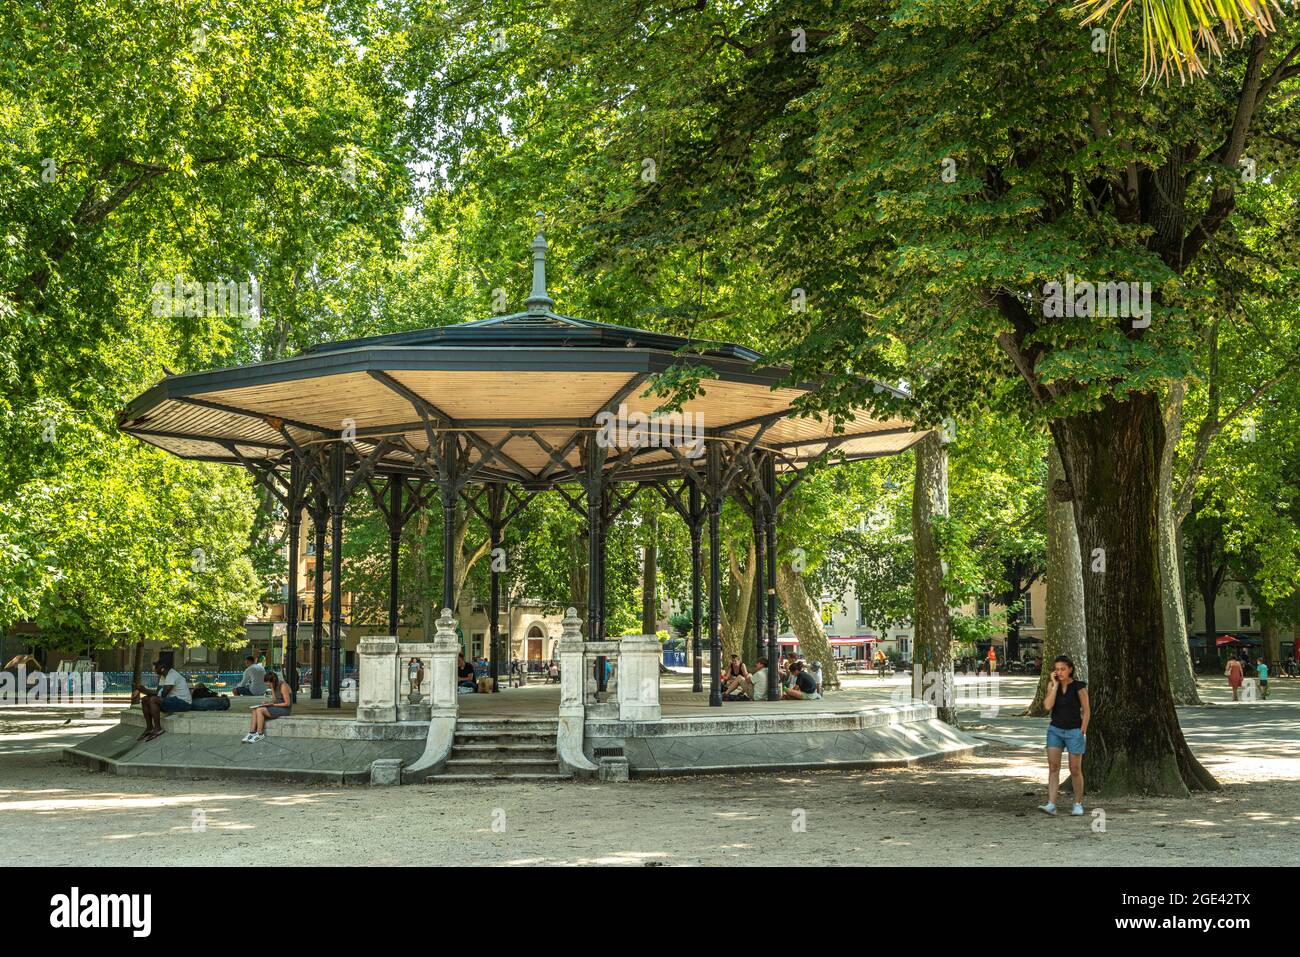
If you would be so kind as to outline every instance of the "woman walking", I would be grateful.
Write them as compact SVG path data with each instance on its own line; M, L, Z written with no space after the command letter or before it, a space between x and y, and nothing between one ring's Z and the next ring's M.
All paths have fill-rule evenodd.
M1235 653L1230 656L1225 672L1230 688L1232 689L1233 701L1239 701L1239 691L1243 682L1243 668Z
M265 680L271 686L272 696L272 703L256 706L251 713L252 727L246 736L242 739L242 743L254 743L262 740L266 737L265 728L267 721L291 715L291 690L287 681L281 681L273 671L267 671Z
M1075 667L1069 656L1061 655L1055 659L1043 705L1051 714L1046 741L1049 768L1048 787L1048 802L1038 808L1045 813L1055 816L1062 750L1068 751L1070 779L1074 797L1072 816L1084 815L1083 803L1084 783L1082 771L1082 760L1085 752L1087 727L1090 720L1090 706L1085 683L1074 678Z

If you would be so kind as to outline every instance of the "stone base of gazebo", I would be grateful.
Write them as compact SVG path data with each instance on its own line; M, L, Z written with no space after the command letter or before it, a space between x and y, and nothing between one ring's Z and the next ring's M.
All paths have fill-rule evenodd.
M894 767L971 752L982 746L977 740L938 720L935 707L921 703L868 701L849 691L822 700L739 702L709 708L707 695L663 679L659 669L659 642L652 636L628 636L609 642L583 642L575 609L569 608L559 646L560 684L513 689L493 694L457 694L455 666L458 643L452 614L444 609L432 644L404 645L391 638L368 639L361 648L360 691L355 709L329 709L323 700L299 697L291 716L270 722L265 740L241 743L249 727L249 711L267 699L235 696L226 712L190 712L163 717L164 734L151 741L139 741L145 719L137 708L124 712L118 725L65 752L67 758L113 773L168 776L288 779L307 782L382 784L583 778L617 781L633 776L796 769Z
M664 705L664 713L656 722L593 718L584 723L583 756L607 778L617 779L619 767L632 776L810 769L895 767L970 753L983 746L978 740L937 720L934 707L921 704L887 705L858 703L846 694L825 701L730 703L723 709L707 709L688 691L672 691ZM271 723L267 739L256 744L239 743L249 723L243 700L235 711L172 715L163 719L167 733L148 743L137 740L144 727L143 715L134 709L124 712L118 725L64 752L66 759L114 774L164 777L286 780L328 784L370 784L373 772L380 772L375 783L396 783L394 769L414 766L425 750L429 721L378 723L358 721L352 713L325 712L320 702L301 701L294 716ZM464 695L460 718L468 723L491 719L521 721L555 714L560 692L555 685L512 690L498 695ZM428 773L402 775L406 780L423 783Z

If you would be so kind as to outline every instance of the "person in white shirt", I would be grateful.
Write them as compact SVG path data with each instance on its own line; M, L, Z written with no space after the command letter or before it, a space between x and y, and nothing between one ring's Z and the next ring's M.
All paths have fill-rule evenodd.
M767 689L768 675L766 658L761 657L756 660L755 666L750 676L752 685L750 697L755 701L767 700Z
M161 723L161 714L192 711L192 698L187 681L181 673L159 661L155 665L155 671L159 677L159 686L156 691L145 688L137 682L137 690L142 694L141 707L146 723L146 731L140 736L140 740L151 740L164 732Z
M246 667L240 681L231 692L235 695L242 696L264 696L266 690L265 679L265 671L262 665L250 655L245 658Z

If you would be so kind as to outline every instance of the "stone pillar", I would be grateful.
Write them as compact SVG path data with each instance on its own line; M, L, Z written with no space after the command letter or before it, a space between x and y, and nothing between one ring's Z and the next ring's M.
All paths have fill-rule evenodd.
M580 774L590 774L598 769L586 756L583 749L585 719L585 648L581 631L581 621L575 608L569 607L562 625L562 635L557 651L560 669L560 701L558 717L557 749L562 765Z
M397 709L398 684L397 679L398 642L394 636L373 636L361 639L358 648L358 692L356 720L360 722L394 722L398 720Z
M618 643L618 673L617 696L619 708L619 718L623 721L658 721L661 717L659 693L659 665L662 646L655 636L647 635L623 636Z
M456 672L457 658L461 650L460 642L456 634L457 623L450 608L444 608L436 624L435 636L431 648L431 712L434 717L450 715L454 720L458 709L457 678Z
M398 721L425 721L430 719L433 678L434 644L417 642L399 642L396 663L397 707ZM411 680L413 659L417 678L422 669L423 677L412 689ZM412 700L413 693L416 697Z
M430 648L429 664L426 669L425 684L429 690L429 727L424 752L417 761L403 772L403 781L417 781L440 766L450 754L456 726L458 705L456 682L456 662L460 647L456 632L457 622L449 608L444 608L437 621L435 637Z

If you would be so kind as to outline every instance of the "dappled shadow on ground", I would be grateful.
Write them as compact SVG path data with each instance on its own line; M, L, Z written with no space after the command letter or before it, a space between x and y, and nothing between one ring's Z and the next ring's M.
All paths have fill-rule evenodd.
M1004 716L970 720L1023 745L999 743L973 756L901 769L755 773L637 780L623 785L580 782L483 786L426 785L389 789L112 777L61 763L47 733L61 715L35 721L39 744L0 756L0 864L32 860L33 834L40 833L40 863L141 865L162 862L246 866L272 863L277 848L286 848L293 863L357 865L464 863L647 866L694 864L1040 864L1044 855L1067 850L1074 863L1095 866L1300 863L1293 835L1300 826L1300 787L1290 765L1300 747L1300 703L1293 700L1256 705L1179 710L1192 746L1228 785L1221 791L1178 800L1131 798L1087 804L1087 816L1047 818L1035 809L1045 798L1046 765L1041 740L1045 721ZM98 728L73 722L66 734L83 738Z

